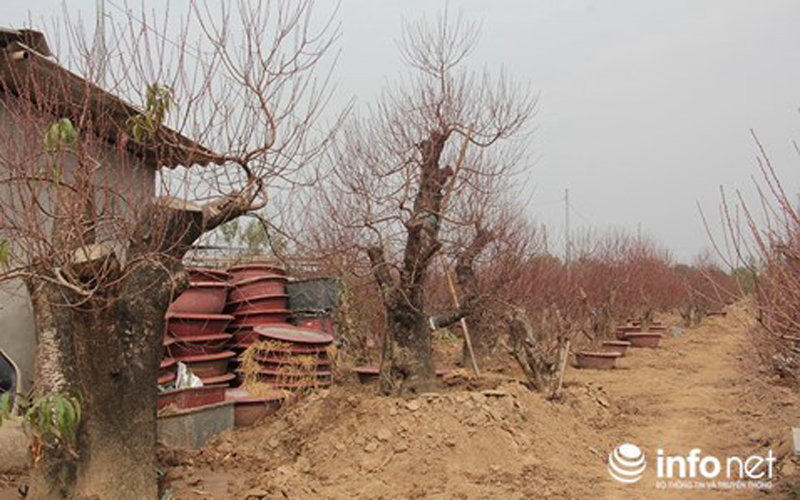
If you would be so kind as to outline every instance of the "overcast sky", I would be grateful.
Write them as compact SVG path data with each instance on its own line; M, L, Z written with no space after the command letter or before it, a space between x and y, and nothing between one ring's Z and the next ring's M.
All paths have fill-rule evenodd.
M681 0L659 1L625 0L450 0L449 7L482 24L482 41L472 60L477 67L504 68L517 79L530 83L541 95L530 165L530 215L547 224L555 236L563 238L564 190L569 187L573 210L573 227L641 229L673 250L678 259L686 260L710 245L696 207L697 202L714 214L719 202L719 186L751 192L751 176L756 174L755 149L748 130L755 129L767 147L787 187L794 193L800 185L800 159L793 153L791 141L800 137L800 3L796 0ZM334 75L339 104L353 97L362 103L371 100L383 85L402 71L395 44L403 17L412 18L441 9L446 3L428 0L343 0L337 16L341 24L340 59ZM1 26L46 25L60 12L60 0L2 1ZM96 0L70 0L70 11L80 12L89 27L94 25ZM131 2L148 10L163 8L163 0ZM106 14L116 16L123 0L107 0ZM183 8L180 2L171 2L176 14ZM328 10L332 2L324 2L320 10Z

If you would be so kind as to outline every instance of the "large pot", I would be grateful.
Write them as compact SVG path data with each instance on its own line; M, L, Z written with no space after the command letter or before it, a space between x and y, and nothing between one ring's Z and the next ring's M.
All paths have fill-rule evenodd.
M210 281L193 283L182 293L178 297L169 307L168 312L181 313L212 314L217 314L222 313L226 305L229 286L226 282L216 282Z
M608 340L602 342L603 351L610 352L614 352L619 353L620 356L625 356L626 353L631 344L629 341L617 340Z
M242 302L251 300L268 295L285 295L287 278L282 276L267 276L265 277L256 277L234 282L228 298L229 302Z
M226 388L223 386L203 386L201 387L185 388L159 393L157 406L159 410L167 406L173 405L180 409L186 409L224 402Z
M180 357L221 352L226 344L233 335L226 333L219 333L213 334L183 337L171 345L167 349L171 356L176 358Z
M286 270L281 265L265 262L252 262L229 267L228 272L231 276L231 280L236 283L248 279L264 277L286 277Z
M589 369L612 369L614 366L617 358L621 356L618 352L589 352L584 351L576 353L576 363L578 368Z
M251 426L266 417L275 413L283 404L288 397L281 391L275 391L263 397L253 397L243 388L229 389L226 394L226 399L235 401L234 408L234 422L236 427L244 427Z
M212 377L224 375L227 371L229 361L236 356L236 353L229 351L223 351L218 353L188 356L185 356L175 359L185 364L193 374L201 378L208 377Z
M234 318L232 315L214 314L180 313L170 313L166 315L168 333L178 338L187 337L195 337L201 335L217 334L224 332L229 324Z
M625 340L626 335L631 332L641 332L641 326L625 325L624 326L620 326L616 328L616 335L617 339L621 340Z
M657 332L631 332L626 335L626 340L631 343L631 347L640 348L654 348L658 346L664 334Z
M352 369L357 375L359 382L363 384L367 384L375 382L378 380L380 372L379 368L374 366L363 366Z
M265 338L272 340L296 344L301 344L319 346L325 346L333 343L333 337L329 335L316 331L295 327L289 325L283 326L276 326L267 325L263 326L258 326L254 329L259 332Z
M257 311L234 315L235 319L230 325L231 329L252 328L259 327L265 325L280 325L287 324L290 314L290 310L271 310L269 311Z
M273 295L268 295L253 297L245 301L233 302L227 302L226 311L232 314L240 314L261 311L281 311L288 310L288 295L284 294L277 294Z

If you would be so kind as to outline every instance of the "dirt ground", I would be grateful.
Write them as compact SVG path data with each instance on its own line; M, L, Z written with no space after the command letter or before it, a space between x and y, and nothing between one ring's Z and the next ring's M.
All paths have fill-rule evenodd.
M790 428L800 424L800 398L796 390L781 385L752 369L747 341L748 315L735 306L727 318L709 318L697 329L669 332L660 349L635 349L610 372L568 369L563 402L551 403L514 381L515 370L501 361L479 384L456 372L439 391L409 401L378 396L372 388L351 382L297 401L260 425L222 436L200 452L165 450L162 461L167 471L166 482L177 500L220 499L506 499L563 498L568 499L799 498L800 490L792 492L792 484L800 484L800 468L791 455ZM657 489L654 460L658 446L668 454L687 455L693 447L715 457L765 455L770 450L779 457L772 489L713 490ZM606 470L608 453L625 441L638 445L648 457L648 468L643 479L632 486L613 481Z

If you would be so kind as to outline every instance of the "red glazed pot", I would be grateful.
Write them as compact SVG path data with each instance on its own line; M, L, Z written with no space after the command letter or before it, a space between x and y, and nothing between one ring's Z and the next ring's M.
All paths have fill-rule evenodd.
M281 325L286 324L290 315L290 311L286 310L280 310L276 311L258 311L235 315L235 320L231 323L230 327L235 329L260 327L266 325Z
M631 332L626 335L626 340L631 343L631 347L642 348L654 348L658 346L663 336L663 334L656 332Z
M593 369L612 369L614 366L617 358L621 355L616 352L584 352L586 351L576 353L576 362L578 368Z
M275 413L283 404L287 398L285 394L281 391L274 391L274 393L265 397L256 397L250 396L246 390L241 389L229 389L226 394L226 399L235 401L234 408L234 423L236 427L244 427L251 426L266 417Z
M231 302L242 302L269 295L285 295L287 278L280 276L269 276L252 278L233 283L233 288L230 292L228 300Z
M281 311L288 310L288 295L284 294L266 295L252 298L248 300L239 302L228 302L225 310L233 314L240 314L261 311Z
M243 328L229 328L229 330L234 332L231 341L231 345L234 345L248 347L254 342L260 338L260 335L252 328L241 327Z
M231 351L223 351L218 353L199 355L181 357L176 359L185 364L193 374L201 378L206 377L212 377L226 374L228 365L230 359L237 355Z
M158 410L171 404L176 406L181 409L185 409L214 404L223 402L225 399L225 392L226 388L223 386L202 386L204 387L186 388L160 393L158 397Z
M275 389L284 389L290 391L305 389L310 389L325 388L331 385L331 379L318 379L312 384L305 382L277 382L263 381L271 387Z
M255 330L260 333L263 337L273 340L291 343L318 346L324 346L333 343L333 337L329 335L315 331L292 326L291 325L279 326L266 325L255 327Z
M616 352L620 354L620 356L625 356L626 353L631 344L631 343L627 341L617 340L608 340L602 342L602 347L604 351L609 352Z
M617 339L621 340L625 340L626 335L631 332L641 332L641 326L635 326L627 325L625 326L620 326L616 328L616 335Z
M229 285L224 282L201 282L191 284L169 307L168 312L179 313L212 314L217 314L222 313L226 305Z
M201 335L217 334L224 331L228 325L234 318L232 315L212 314L167 313L166 317L168 332L177 338L190 337Z
M257 355L256 358L265 369L276 370L287 366L293 364L293 355L287 356L275 356L273 352L268 356L261 356ZM316 367L324 367L324 369L329 369L331 363L327 356L319 356L316 360Z
M185 269L189 275L190 283L205 282L226 282L230 280L230 274L225 271L213 268L195 267L186 267Z
M371 383L377 381L379 377L379 368L372 366L363 366L354 368L353 371L357 374L359 382L363 384Z
M229 387L236 378L236 374L229 372L224 374L216 376L208 377L200 377L203 382L204 386L216 386Z
M157 385L163 385L168 384L174 382L177 377L176 373L172 372L160 372L157 381Z
M286 272L280 265L263 262L253 262L229 267L228 271L232 278L231 279L234 283L253 278L268 277L286 277Z
M222 351L225 345L233 335L224 333L214 334L187 337L183 337L168 348L170 355L176 358L195 355L216 353Z
M264 367L259 372L259 377L267 382L272 381L288 381L308 378L312 375L319 379L323 379L331 377L332 373L328 371L302 372L304 371L291 371L287 368L277 370Z

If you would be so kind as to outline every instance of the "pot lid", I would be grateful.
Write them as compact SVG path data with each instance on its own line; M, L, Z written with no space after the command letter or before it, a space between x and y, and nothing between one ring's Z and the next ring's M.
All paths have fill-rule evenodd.
M176 357L175 360L185 363L198 363L210 361L225 360L236 356L236 353L232 351L221 351L223 352L215 353L204 354Z
M333 342L333 337L329 335L314 331L300 328L288 328L281 326L258 326L254 328L262 337L283 341L295 343L310 344L329 344Z
M233 334L227 333L214 333L212 334L205 334L201 335L185 336L175 339L173 343L177 345L198 343L219 341L223 341L231 338Z
M235 318L232 315L220 314L192 313L168 312L164 318L168 320L172 319L179 320L195 320L218 321L231 321Z
M267 275L265 276L260 276L243 279L232 282L233 287L237 287L244 286L262 281L274 281L287 282L288 280L285 276L279 275Z

